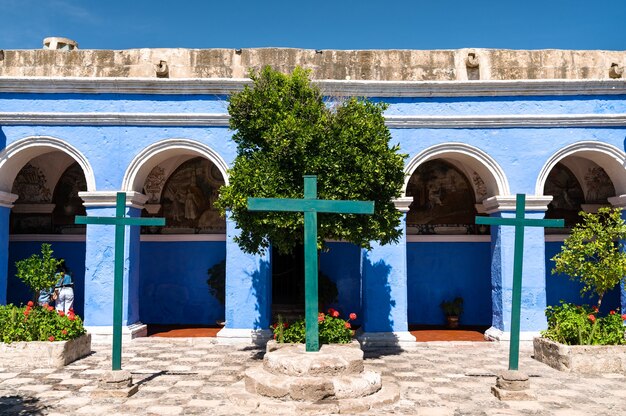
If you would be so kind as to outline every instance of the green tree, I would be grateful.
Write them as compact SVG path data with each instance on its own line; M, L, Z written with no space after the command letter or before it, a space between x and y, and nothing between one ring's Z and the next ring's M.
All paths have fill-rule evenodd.
M318 216L318 247L326 238L352 242L368 249L372 240L384 244L398 241L401 233L398 229L401 214L395 209L392 200L400 196L404 178L404 155L398 153L399 147L389 145L391 135L384 123L383 112L387 105L352 97L336 103L325 102L320 90L310 82L307 71L297 67L290 76L266 67L258 72L251 72L253 86L233 95L229 102L230 128L235 131L233 139L237 146L237 156L230 172L229 185L221 188L218 206L223 210L229 209L242 232L236 241L244 251L255 253L264 251L270 243L282 253L290 253L296 245L303 243L303 216L294 213L264 212L248 212L247 197L303 198L303 174L318 175L318 198L334 200L371 200L375 202L375 215L322 214Z
M552 258L555 264L552 274L559 273L567 274L574 280L579 280L583 284L581 295L591 292L598 296L597 308L600 308L604 294L620 283L626 275L626 253L624 253L622 241L626 238L626 222L622 219L620 209L600 208L597 214L581 212L582 221L574 227L570 236L565 240L560 253Z
M57 271L57 266L63 262L63 260L58 260L52 256L53 252L50 244L44 243L41 246L41 255L33 254L28 258L15 262L17 270L16 276L26 284L30 288L33 293L33 300L37 299L40 290L48 289L54 286L58 278L55 275Z

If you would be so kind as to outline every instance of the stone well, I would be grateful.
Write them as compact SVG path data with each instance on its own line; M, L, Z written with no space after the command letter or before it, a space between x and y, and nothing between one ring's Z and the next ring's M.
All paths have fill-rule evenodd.
M282 401L296 401L311 406L332 407L333 412L341 413L367 410L374 407L391 403L399 399L399 386L389 381L384 381L379 373L364 369L363 353L358 343L323 345L319 352L306 352L304 344L280 344L270 341L261 366L248 369L244 375L246 393Z

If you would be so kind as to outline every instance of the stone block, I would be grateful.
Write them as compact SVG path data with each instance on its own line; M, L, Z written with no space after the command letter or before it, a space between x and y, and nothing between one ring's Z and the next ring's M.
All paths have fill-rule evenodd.
M271 373L295 376L331 376L343 374L356 374L363 371L363 353L358 347L358 343L355 343L357 347L351 344L331 345L323 345L317 353L306 352L303 344L268 344L268 352L264 355L264 368Z
M351 398L355 398L372 395L381 389L382 382L380 373L369 371L367 371L357 375L339 377L332 379L334 390L334 394L337 399Z
M309 378L299 378L291 382L289 388L289 395L293 400L314 402L334 395L334 387L332 381L324 378L311 377Z
M538 337L533 340L534 358L560 371L587 374L626 373L626 345L596 346L598 345L566 345L558 343L548 339Z
M534 396L530 390L507 390L500 388L497 386L492 386L491 389L492 392L495 397L502 401L513 401L530 400L534 400Z
M505 390L514 391L521 391L529 389L530 385L528 376L524 373L517 371L508 370L501 373L498 377L496 381L496 386L501 389Z
M91 334L85 334L82 336L73 340L52 342L46 341L18 342L8 344L0 343L0 367L21 368L35 368L50 367L59 368L90 354L91 352Z

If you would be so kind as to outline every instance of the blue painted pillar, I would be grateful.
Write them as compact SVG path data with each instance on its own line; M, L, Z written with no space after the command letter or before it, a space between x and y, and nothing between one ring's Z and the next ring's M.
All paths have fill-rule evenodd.
M113 321L114 242L115 238L115 226L88 224L86 234L85 285L85 294L84 317L85 325L91 327L112 327ZM123 325L127 326L139 323L138 284L139 275L140 231L139 227L126 227L124 250L124 272ZM115 217L115 202L116 192L105 191L103 192L84 192L78 193L84 202L88 216ZM128 192L127 196L126 215L130 217L139 217L147 196L134 192ZM106 330L101 334L107 334Z
M614 208L618 208L622 209L621 214L622 219L626 220L626 195L620 195L608 199ZM620 309L622 314L626 312L626 282L622 282L620 285ZM626 241L621 241L625 251L626 249Z
M409 197L394 201L397 209L402 212L400 228L402 236L398 243L383 245L374 242L370 251L362 250L362 308L363 320L362 333L358 339L366 346L391 346L398 345L404 342L412 342L416 340L408 331L407 276L406 229L406 215L413 197Z
M544 229L539 227L527 227L524 232L524 254L523 265L520 334L520 339L529 340L548 326L545 315L546 301L545 258L545 240ZM487 332L488 336L498 339L508 339L510 335L514 249L515 232L514 227L504 226L491 226L491 249L492 253L491 264L492 294L492 326ZM482 202L487 213L494 217L515 218L515 196L495 196ZM543 219L552 196L544 197L526 196L526 218Z
M245 253L233 239L241 233L231 217L230 211L226 214L226 271L225 294L225 310L226 326L217 334L221 342L262 342L270 337L272 333L269 329L271 316L271 270L268 253L261 255Z
M9 238L9 221L11 209L13 206L13 202L17 199L18 195L13 194L0 191L0 304L5 305L7 301L8 277L8 260Z

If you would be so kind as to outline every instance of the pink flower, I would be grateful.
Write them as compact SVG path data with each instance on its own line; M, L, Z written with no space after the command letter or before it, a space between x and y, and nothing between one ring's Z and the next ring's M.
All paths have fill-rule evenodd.
M589 314L588 317L588 318L592 323L595 322L596 318L593 314Z
M334 310L333 311L331 315L336 318L337 318L341 315L340 314L338 311Z
M351 324L349 322L345 322L345 328L349 329L351 328Z
M318 323L322 323L324 320L324 315L322 314L321 313L318 317Z
M349 317L351 321L352 320L355 320L357 317L358 316L354 313L350 313Z

